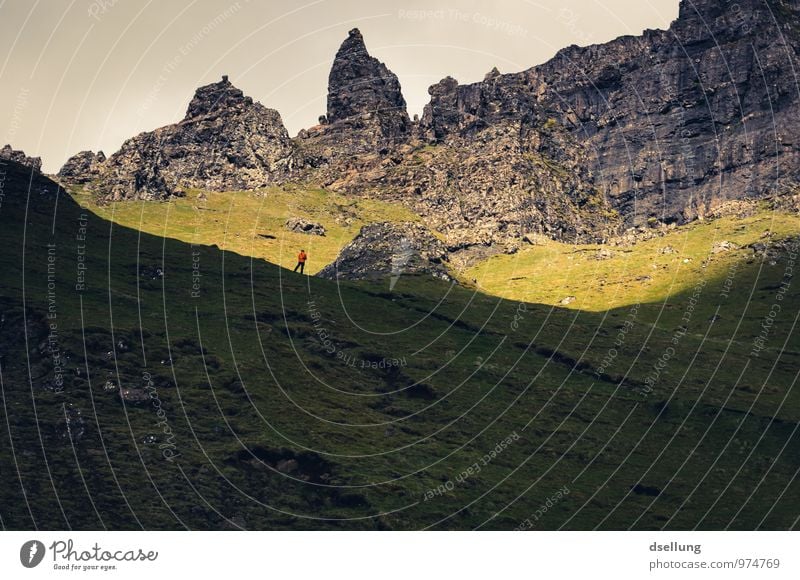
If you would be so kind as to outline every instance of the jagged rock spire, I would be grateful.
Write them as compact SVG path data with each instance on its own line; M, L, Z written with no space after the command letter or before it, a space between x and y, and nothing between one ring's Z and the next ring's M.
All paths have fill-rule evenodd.
M380 121L385 136L397 136L407 132L410 127L410 122L399 82L396 75L377 59L369 55L361 33L358 29L353 29L338 50L329 76L327 106L327 122L332 123L361 116L371 116Z

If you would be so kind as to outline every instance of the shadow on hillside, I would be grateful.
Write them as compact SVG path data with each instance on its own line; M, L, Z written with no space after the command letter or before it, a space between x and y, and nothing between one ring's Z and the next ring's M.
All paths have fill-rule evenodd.
M3 321L0 327L4 424L0 495L4 528L152 529L414 529L423 527L512 529L531 516L554 490L569 484L571 495L542 518L541 528L627 528L636 517L640 528L753 527L765 516L767 527L788 528L795 516L779 492L791 483L800 458L782 452L791 441L799 410L792 391L798 346L790 319L797 312L797 293L789 292L758 357L749 354L780 287L781 267L759 274L755 266L740 270L742 289L755 283L754 299L718 300L723 280L707 280L700 296L679 293L664 304L594 313L512 303L433 280L405 277L392 294L380 283L340 284L294 274L275 265L232 253L149 235L105 221L81 208L50 181L10 162L3 178ZM736 487L726 488L727 474L739 473ZM477 462L481 472L463 476L464 469Z

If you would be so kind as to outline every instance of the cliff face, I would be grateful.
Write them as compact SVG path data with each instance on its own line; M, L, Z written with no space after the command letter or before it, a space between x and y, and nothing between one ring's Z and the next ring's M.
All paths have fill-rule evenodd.
M581 163L585 160L575 150L578 146L568 133L557 127L542 130L542 134L530 132L518 122L490 125L474 136L455 136L445 143L431 144L413 139L392 149L386 154L375 153L351 157L312 172L310 179L331 190L356 195L366 195L404 204L424 218L426 224L444 234L449 251L463 250L471 246L495 246L501 250L514 250L526 234L541 233L556 239L604 239L617 229L620 220L593 185Z
M280 181L290 175L299 161L294 145L288 135L279 114L246 96L223 76L222 81L199 88L190 103L185 117L181 122L139 135L125 142L120 150L103 162L96 188L101 195L111 199L160 199L173 195L180 195L182 188L194 187L212 190L252 189Z
M800 164L799 92L796 75L800 70L798 55L800 23L800 1L748 0L734 3L706 0L694 0L681 3L680 15L668 31L647 31L640 37L624 37L603 45L565 49L549 62L520 73L496 76L484 82L461 86L448 78L433 87L419 129L421 137L433 143L458 144L476 140L493 126L516 123L543 138L542 127L562 126L575 142L575 157L591 176L590 183L630 225L653 217L666 221L685 221L707 213L726 200L780 193L797 177Z
M464 85L449 77L430 87L430 101L418 123L409 119L397 76L368 53L361 32L352 29L335 56L329 76L327 111L318 124L289 140L278 113L254 102L226 80L198 89L182 122L134 137L104 163L85 156L74 160L66 174L89 172L99 194L112 198L164 198L188 187L222 190L250 189L291 179L354 195L372 196L404 203L443 234L450 252L483 245L511 252L526 234L535 233L561 240L599 241L654 218L670 224L713 214L729 200L759 198L796 189L800 168L800 0L684 0L678 18L666 31L649 31L596 46L565 48L547 63L510 75L492 69L481 82Z
M331 69L327 115L322 125L302 132L297 138L312 168L301 177L332 190L357 195L368 195L405 204L425 218L427 224L443 233L451 252L476 245L512 247L527 233L543 233L559 239L605 238L618 227L618 219L585 170L581 146L570 133L555 125L540 128L527 120L511 114L464 130L437 135L409 121L396 76L377 60L367 55L361 34L354 29L339 51ZM458 104L444 101L458 92L458 82L449 78L430 89L433 99L425 114L434 108L446 120L458 125ZM499 91L516 90L524 95L524 87L507 88L501 81L502 75L494 69L479 86Z
M688 0L681 3L679 18L666 31L645 31L640 37L623 37L602 45L564 48L549 62L518 73L500 74L495 68L480 82L462 86L450 76L429 88L431 99L411 133L383 151L376 147L320 166L310 178L337 191L377 196L406 203L444 234L451 251L484 244L511 250L526 233L540 233L559 240L601 240L653 218L670 224L712 214L726 201L780 194L794 189L800 172L800 85L795 74L800 74L800 0L746 0L733 3L716 0Z

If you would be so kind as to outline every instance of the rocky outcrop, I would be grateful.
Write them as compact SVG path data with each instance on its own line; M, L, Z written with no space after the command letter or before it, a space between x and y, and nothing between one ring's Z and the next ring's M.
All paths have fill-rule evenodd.
M568 131L560 127L541 127L535 132L516 121L486 126L477 137L455 136L444 143L407 142L383 156L379 153L351 158L334 166L317 170L316 175L323 186L338 192L376 197L405 205L423 218L430 227L444 234L447 247L454 251L477 245L503 247L520 243L526 234L542 234L550 238L569 241L607 239L618 227L621 219L595 185L590 172L585 167L588 155Z
M165 198L188 186L215 190L248 189L291 180L351 195L373 197L406 205L444 235L447 250L468 256L512 251L527 238L541 236L563 241L599 242L640 233L718 213L732 202L796 196L800 173L800 91L792 71L800 68L800 0L739 0L734 4L710 0L683 0L678 18L668 30L650 30L600 45L564 48L551 61L518 73L504 74L493 68L481 82L462 85L450 76L429 88L430 100L418 122L410 122L397 77L368 52L360 31L352 29L335 56L329 78L327 110L318 124L290 140L277 113L255 103L226 80L198 89L182 122L133 138L103 164L96 182L99 193L112 198Z
M543 127L562 126L575 141L575 161L585 168L588 182L630 226L646 222L648 218L681 222L694 219L725 200L763 196L790 188L800 172L800 100L794 76L785 72L799 69L800 4L795 0L745 0L730 6L715 0L683 0L679 17L667 31L646 31L641 37L624 37L600 46L564 48L552 61L517 74L491 75L484 82L461 86L449 78L430 88L431 100L425 109L419 130L421 137L432 143L461 146L470 141L480 143L482 134L498 126L519 124L521 137L532 132L544 139Z
M632 228L652 229L653 222L672 225L711 215L732 200L757 199L796 192L800 174L800 94L791 71L800 69L800 3L796 0L746 0L727 6L717 0L683 0L679 17L667 31L649 30L638 37L623 37L602 45L564 48L549 62L518 73L502 74L495 68L480 82L462 86L450 76L429 88L431 98L411 136L394 146L347 156L315 169L312 179L333 190L403 202L445 235L448 247L455 251L482 244L510 251L527 234L542 234L557 240L595 242L611 239Z
M354 240L344 247L334 263L327 265L316 276L333 280L338 279L354 280L389 279L392 287L402 275L430 275L441 279L450 280L447 268L447 251L443 244L422 225L410 222L399 223L383 222L364 226Z
M402 138L409 132L411 125L398 79L381 61L369 55L361 33L358 29L352 29L336 54L329 76L326 120L328 124L366 117L377 123L383 136L390 138Z
M110 199L160 199L179 194L183 188L198 188L217 191L253 189L284 181L301 161L278 113L247 97L224 76L221 81L197 89L182 121L130 139L104 163L100 177L95 187L99 194Z
M369 54L360 30L352 29L336 54L329 76L327 103L327 114L321 117L319 125L300 132L298 139L310 164L317 167L330 167L344 169L348 159L354 155L370 155L377 151L388 151L395 145L409 139L413 125L408 115L398 78L383 63Z
M41 158L37 157L28 157L22 150L14 150L11 146L7 144L0 151L0 159L16 162L37 172L41 172Z
M786 261L793 260L800 246L800 237L796 236L774 239L772 232L766 232L762 237L762 241L756 242L746 246L759 258L764 260L770 265L774 265L779 261Z
M106 158L105 154L101 150L97 153L90 151L83 151L69 158L59 171L57 175L62 182L75 185L83 185L93 181L98 178Z
M604 239L618 228L620 220L601 191L595 187L591 173L585 169L587 152L571 132L548 118L499 117L486 124L478 120L458 121L458 104L441 104L459 85L451 78L431 88L432 104L427 107L423 127L433 127L442 120L458 125L464 131L452 132L413 128L408 132L405 105L395 78L383 64L368 56L359 31L352 31L337 55L331 74L331 88L346 86L368 87L344 101L334 89L329 98L328 124L301 133L297 140L313 161L307 180L338 192L375 197L404 204L423 217L428 225L444 234L447 247L453 252L475 245L513 247L527 234L540 234L559 239ZM496 68L486 78L483 85L512 101L511 92L525 93L525 86L505 87ZM390 121L375 122L374 113L384 111ZM388 86L376 82L389 77ZM380 131L375 126L392 129Z

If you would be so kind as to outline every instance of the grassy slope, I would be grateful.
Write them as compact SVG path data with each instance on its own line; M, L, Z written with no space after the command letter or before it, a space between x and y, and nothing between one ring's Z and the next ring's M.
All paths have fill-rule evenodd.
M726 278L732 265L754 265L758 258L746 245L766 241L765 232L771 232L773 239L779 240L800 233L800 216L764 210L750 217L740 219L728 217L712 221L697 222L668 231L666 235L628 246L572 245L546 240L539 246L526 246L515 255L502 255L491 258L466 271L463 277L476 280L481 290L509 299L557 305L567 296L577 297L568 307L599 312L640 302L660 302L671 295L691 289L698 280L706 278ZM734 250L714 253L714 245L728 240L741 248ZM600 250L612 252L611 258L597 259ZM781 268L767 264L765 268Z
M597 312L516 303L434 281L402 277L391 294L387 284L339 284L297 275L260 260L132 230L88 214L87 290L75 293L80 208L64 196L57 203L34 192L25 217L25 175L11 175L0 214L5 251L0 256L4 320L0 331L4 417L0 423L0 516L5 527L156 528L514 528L529 518L536 528L755 528L789 528L797 518L795 473L800 465L795 436L800 403L794 384L799 363L797 335L791 325L800 303L797 287L791 287L762 357L748 357L751 343L784 270L746 263L736 272L734 293L724 301L719 295L722 278L710 279L697 303L690 324L648 395L643 382L671 342L691 294L677 292L664 302ZM54 370L46 349L47 255L43 245L53 240L57 249L56 318L59 346L68 358L63 393L47 389ZM118 393L103 384L142 387L145 371L152 376L180 458L167 462L157 447L166 439L152 404L122 404ZM358 361L405 357L406 366L393 370L361 368ZM484 465L480 458L513 432L520 438ZM65 430L64 416L80 408L84 432ZM570 492L534 521L540 507L564 485ZM199 264L201 295L192 298L192 263ZM426 501L426 491L449 482L453 489ZM480 472L458 477L477 461ZM342 353L357 362L353 368L337 357ZM164 278L152 277L156 266L165 268ZM623 343L614 344L622 328L628 328ZM723 303L722 319L708 321Z
M402 208L373 200L353 200L327 191L292 187L253 192L205 193L206 199L201 201L197 190L189 190L186 196L162 203L146 202L126 202L98 205L91 195L78 192L75 197L79 204L104 218L151 234L202 245L217 245L222 249L289 267L294 267L299 248L304 248L310 257L307 272L315 273L334 260L343 246L355 237L363 224L381 221L417 221L419 217ZM316 236L289 232L284 225L289 217L302 217L321 223L326 229L326 236ZM348 222L337 221L337 217L350 218Z

